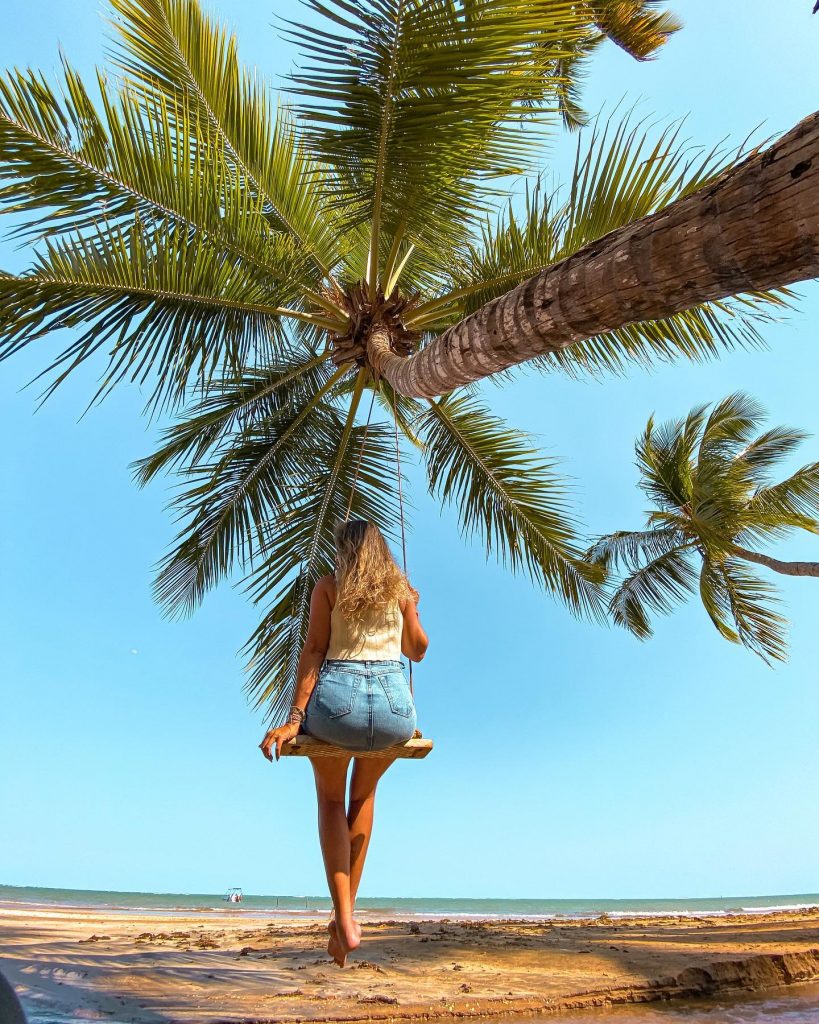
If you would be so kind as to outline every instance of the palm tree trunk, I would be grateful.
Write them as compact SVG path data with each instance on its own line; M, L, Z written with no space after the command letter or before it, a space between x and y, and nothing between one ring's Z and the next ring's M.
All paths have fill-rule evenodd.
M741 558L767 567L779 573L792 576L804 576L819 577L819 562L789 561L784 561L734 545L733 552Z
M658 320L701 303L749 291L778 288L819 275L819 115L811 115L764 151L758 151L700 190L647 217L612 232L490 302L438 336L422 350L407 359L390 351L386 330L376 330L368 341L369 360L400 394L410 397L434 397L522 362L633 322Z

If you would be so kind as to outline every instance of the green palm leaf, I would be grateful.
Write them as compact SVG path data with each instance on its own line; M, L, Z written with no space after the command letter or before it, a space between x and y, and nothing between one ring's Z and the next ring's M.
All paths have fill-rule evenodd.
M748 503L748 512L755 517L759 517L764 524L779 518L785 526L790 519L798 519L800 528L809 528L804 525L805 520L809 521L813 530L817 529L817 518L819 518L819 462L813 462L801 468L782 482L758 489Z
M565 128L572 130L585 126L588 120L581 103L581 85L588 72L589 59L607 37L639 61L655 56L671 35L682 27L682 22L671 13L650 10L660 5L649 0L592 0L585 5L591 22L598 31L571 45L572 54L556 62L556 83L558 104Z
M484 537L487 555L492 552L514 571L522 570L560 596L574 613L600 617L603 608L599 569L584 561L566 497L567 488L550 463L539 458L527 435L508 427L471 398L452 398L431 403L418 428L425 442L425 455L431 493L456 506L462 531L467 535L478 533Z
M339 242L341 235L320 197L322 170L300 139L291 115L285 111L274 111L269 99L270 88L258 75L240 66L236 37L203 13L198 0L110 0L115 15L113 22L118 37L114 57L131 88L139 90L149 104L164 95L175 110L181 97L198 110L197 129L207 132L207 139L217 139L228 155L234 169L237 186L246 188L260 201L271 226L290 235L324 277L344 254Z
M622 568L628 571L636 571L645 561L650 561L686 544L686 539L681 530L670 527L662 529L652 529L641 531L620 531L598 538L587 552L587 557L590 562L601 565L609 572Z
M330 199L345 210L345 224L370 223L373 261L381 254L381 239L405 231L422 250L450 252L459 242L489 193L480 181L530 167L537 133L518 131L523 120L535 125L543 111L555 108L557 60L572 56L572 44L589 34L588 16L566 1L529 5L483 0L465 5L437 0L305 0L308 9L323 16L323 24L306 28L292 20L287 34L313 63L291 75L293 92L305 102L297 110L308 126L309 145L337 175Z
M755 426L764 413L761 404L750 396L742 392L736 392L715 404L703 427L698 449L698 472L712 463L722 466L727 458L733 458L741 454L744 462Z
M758 483L767 480L770 470L793 453L793 452L811 436L806 432L798 429L782 427L773 427L750 442L740 455L747 467L751 479Z
M741 392L737 392L716 403L704 423L697 449L690 515L696 520L701 538L712 547L719 546L726 534L735 533L748 496L750 474L745 455L751 443L754 430L764 411L756 400Z
M23 346L59 327L83 328L81 332L43 372L61 369L48 394L76 367L108 343L113 343L103 381L95 398L99 398L123 379L144 383L152 374L158 378L151 401L181 401L195 378L202 382L238 369L245 364L273 359L285 343L279 303L296 300L299 290L299 267L290 239L278 236L275 257L281 274L274 290L269 280L263 285L242 261L227 258L205 240L170 222L147 235L138 219L127 229L116 227L69 238L47 240L31 273L0 276L0 358L6 358Z
M636 462L641 474L640 487L662 510L674 512L691 502L693 495L693 476L691 468L691 461L708 406L698 406L693 409L685 420L656 426L654 418L650 417L644 432L635 445Z
M243 369L241 375L213 383L196 403L180 415L179 421L163 430L161 447L154 453L134 463L135 480L144 487L162 471L185 470L198 466L204 457L232 434L264 419L269 420L295 405L302 406L326 384L330 372L328 352L305 358L288 358L270 364L263 370Z
M588 0L597 24L601 32L636 59L644 60L654 55L670 36L682 27L682 22L670 12L657 10L662 5L658 0Z
M730 614L736 626L736 631L721 627L707 603L706 608L723 636L740 643L756 653L767 663L787 660L786 619L772 610L768 605L778 602L776 587L760 579L737 560L728 559L710 566L708 576L711 592L724 621L725 613Z
M708 558L703 558L699 580L700 596L704 607L716 628L723 637L731 643L740 643L738 632L731 625L732 617L732 611L729 597L725 585L724 573L721 566Z
M215 245L267 279L280 273L275 256L276 234L270 227L257 197L237 184L220 140L210 140L198 130L198 111L179 96L140 102L128 91L113 92L101 72L98 81L103 113L97 112L79 76L64 62L63 97L59 95L35 72L13 72L0 79L0 155L6 167L6 183L0 191L0 202L18 219L16 234L49 236L97 229L99 225L127 227L138 213L145 231L153 221L171 221L193 232L201 232ZM304 282L315 284L315 274Z
M690 562L690 554L685 550L677 547L662 554L627 575L619 584L611 597L609 609L615 623L628 629L642 640L653 634L649 617L650 613L669 613L675 605L685 599L694 587L696 576Z
M277 397L276 407L224 438L208 462L198 461L181 475L185 485L175 497L171 506L185 523L177 538L178 543L161 564L155 587L156 598L171 613L191 614L207 591L237 567L245 568L266 551L270 521L279 517L298 493L306 461L315 456L312 434L333 429L338 415L324 398L346 369L330 374L324 365L314 377L319 385L312 393L305 392L306 377L289 374L287 384L278 379L275 392L268 391L264 398ZM223 430L224 419L216 424ZM236 414L235 404L229 412Z

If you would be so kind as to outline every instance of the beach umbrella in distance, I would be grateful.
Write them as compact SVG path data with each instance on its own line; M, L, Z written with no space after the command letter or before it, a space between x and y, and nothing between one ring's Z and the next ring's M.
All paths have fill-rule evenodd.
M474 378L497 370L500 349L515 363L546 315L537 275L551 267L567 314L577 277L606 316L576 307L571 334L542 352L532 365L545 374L599 374L676 358L706 359L734 346L753 345L789 299L776 274L769 289L723 281L738 299L686 292L686 309L659 304L650 317L632 318L643 299L690 282L672 277L618 295L627 319L608 321L611 291L593 276L601 238L625 245L629 231L671 224L665 214L748 171L747 154L704 150L686 141L680 124L656 129L627 111L585 124L566 187L546 190L538 173L545 133L561 122L575 128L587 121L579 101L581 75L608 34L639 60L654 54L678 25L654 3L481 1L464 5L400 0L307 0L310 25L290 19L283 31L302 53L278 106L260 76L241 67L234 38L194 0L113 0L114 67L93 84L101 104L66 62L59 89L35 71L11 71L0 82L0 199L34 250L29 271L0 275L0 356L6 357L54 331L69 329L67 345L44 369L53 387L91 357L104 367L95 400L125 380L146 388L150 411L174 415L158 449L135 467L141 484L170 471L181 483L172 500L180 530L157 575L156 595L169 615L191 613L212 586L232 575L261 609L261 621L246 645L249 696L274 718L288 709L314 582L333 567L333 523L350 512L397 536L399 521L394 428L399 430L404 455L422 460L433 497L454 509L460 528L512 569L527 574L579 615L605 618L600 568L588 562L566 481L529 436L499 419L481 397L452 390L453 372ZM529 175L520 205L508 201L508 175ZM730 232L723 224L707 248L720 266ZM800 189L812 183L815 169L793 177ZM368 430L361 421L370 402L376 409ZM489 348L473 333L482 321ZM719 223L697 206L703 225ZM420 402L413 393L445 397ZM706 278L690 276L695 292Z
M800 430L777 426L759 433L764 416L761 406L748 396L738 392L709 407L697 406L683 419L657 425L651 417L635 448L641 488L652 504L643 530L615 532L599 538L589 551L590 560L604 567L613 582L609 608L613 620L642 639L651 635L650 615L666 612L695 592L722 637L742 644L769 662L786 658L786 619L776 611L776 588L757 571L757 567L788 576L819 577L819 561L781 561L758 548L798 530L819 534L819 461L808 463L784 479L773 479L776 466L798 448L809 436Z

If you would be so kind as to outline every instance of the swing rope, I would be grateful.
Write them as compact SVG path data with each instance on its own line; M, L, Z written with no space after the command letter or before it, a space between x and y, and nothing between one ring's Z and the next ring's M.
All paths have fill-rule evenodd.
M360 447L345 517L345 522L349 521L354 496L358 480L370 424L375 398L375 389L373 389L365 429Z
M396 470L399 503L403 573L407 577L407 553L405 515L403 494L397 406L394 393L392 410L394 420L395 436ZM345 517L345 522L349 521L351 511L370 426L377 388L373 388L366 424L360 447ZM410 690L414 696L413 681L413 661L408 658L409 670L409 682ZM378 391L383 394L381 380L377 379Z
M405 521L400 452L397 403L393 391L393 411L395 434L396 468L399 502L403 566L404 574L407 578L407 555ZM411 693L414 697L413 680L413 661L408 658L409 670L409 684Z

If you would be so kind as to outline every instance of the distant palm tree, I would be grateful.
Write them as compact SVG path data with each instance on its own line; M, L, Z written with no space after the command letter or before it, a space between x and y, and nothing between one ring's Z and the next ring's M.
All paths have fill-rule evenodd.
M650 613L667 612L696 589L717 630L729 641L741 643L766 660L786 657L785 619L772 609L777 589L748 569L748 561L786 575L819 577L819 562L782 561L754 549L757 545L781 538L796 529L819 534L819 462L809 463L779 483L770 481L776 465L788 456L809 436L799 430L776 426L754 437L765 415L759 404L740 392L718 402L708 415L708 406L695 407L686 418L656 427L652 417L635 447L641 487L654 505L643 531L614 533L601 537L589 551L590 561L621 577L609 602L613 620L642 638L651 636Z
M599 568L586 562L561 477L528 436L506 425L471 394L421 404L377 379L370 356L373 338L386 329L391 353L402 356L526 280L638 218L663 209L716 179L734 160L685 145L676 127L656 135L627 119L584 132L566 192L544 193L539 177L528 184L523 211L514 213L502 178L537 170L546 125L560 115L570 127L582 120L577 88L587 61L607 34L639 59L652 55L678 25L651 0L526 0L307 0L318 26L287 23L305 58L287 87L302 105L274 104L265 82L239 65L235 38L203 14L197 0L114 0L114 76L101 73L94 85L101 107L67 63L60 91L34 71L12 71L0 80L0 201L15 217L19 236L35 240L34 265L22 274L0 274L0 358L69 327L69 341L43 372L57 373L47 392L95 353L108 358L95 400L124 380L149 387L149 408L177 414L159 449L137 467L141 483L172 469L182 481L172 505L183 524L156 582L157 595L169 613L190 612L217 581L237 572L265 614L247 645L250 695L275 715L287 707L315 580L332 567L332 526L348 509L394 533L398 519L393 423L409 451L420 451L434 496L456 506L460 527L514 569L523 569L578 613L604 614ZM580 374L676 357L707 358L732 345L759 343L758 328L782 305L785 295L754 290L736 300L703 303L660 319L593 331L537 363L542 370ZM377 402L372 427L365 429L367 399Z

